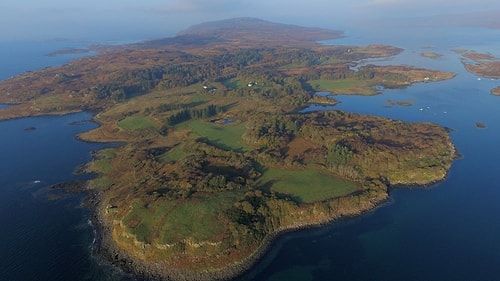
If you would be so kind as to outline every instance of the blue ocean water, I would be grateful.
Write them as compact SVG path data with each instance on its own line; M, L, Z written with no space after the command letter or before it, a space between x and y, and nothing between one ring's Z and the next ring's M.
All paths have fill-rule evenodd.
M26 280L127 280L120 273L99 263L91 254L91 245L94 238L93 230L88 223L89 210L80 206L86 194L68 194L59 190L50 189L51 185L75 180L88 179L89 175L75 175L74 171L78 166L91 160L91 152L105 146L103 144L85 143L76 139L77 134L95 128L97 124L90 122L92 115L88 113L79 113L62 116L49 116L0 121L0 224L2 228L0 232L0 280L19 281ZM58 65L78 56L47 57L45 54L68 46L68 42L13 42L0 44L0 57L2 64L0 80L26 71L38 69L51 65ZM71 41L69 46L76 46ZM0 104L0 109L7 106Z
M86 42L63 40L52 40L48 41L26 41L4 42L0 42L0 60L1 64L0 71L0 80L4 80L27 71L37 70L49 66L60 65L67 62L71 59L81 57L88 54L72 54L53 56L49 56L50 53L65 48L85 48L92 42Z
M462 280L497 280L500 275L500 194L500 152L497 148L500 138L499 108L500 98L489 94L490 89L500 85L498 80L481 79L465 71L454 49L470 49L500 55L500 31L477 28L416 28L411 31L401 28L373 27L369 29L353 29L346 32L347 37L329 43L351 45L378 43L390 44L407 49L402 54L388 59L362 62L381 64L407 64L455 72L458 76L448 81L417 84L405 89L384 90L383 94L371 97L351 96L336 96L342 102L333 108L409 121L431 121L453 129L451 136L463 158L456 160L446 180L427 188L398 188L391 191L391 200L379 208L360 217L347 219L322 228L301 231L281 236L266 256L249 272L237 280ZM0 280L124 280L128 278L97 262L91 257L92 229L87 223L88 211L79 205L84 195L65 195L49 190L48 185L78 178L72 171L80 164L90 160L90 152L101 145L78 142L74 136L97 125L84 121L92 118L87 112L59 117L27 118L0 122L0 226ZM65 42L0 43L0 57L2 64L0 80L23 72L68 61L71 57L46 57L45 54L67 46ZM444 54L438 59L423 58L419 53L429 51ZM389 106L388 100L412 102L412 106ZM479 121L486 125L486 129L479 129L474 124ZM23 130L35 126L36 130Z

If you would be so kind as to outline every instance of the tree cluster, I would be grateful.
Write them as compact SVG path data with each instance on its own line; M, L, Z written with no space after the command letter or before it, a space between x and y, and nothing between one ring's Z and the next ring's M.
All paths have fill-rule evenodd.
M173 126L180 123L193 119L203 119L211 117L216 115L224 110L224 108L213 104L211 104L206 107L201 109L195 109L197 108L189 109L185 108L174 114L168 117L166 122L166 126Z

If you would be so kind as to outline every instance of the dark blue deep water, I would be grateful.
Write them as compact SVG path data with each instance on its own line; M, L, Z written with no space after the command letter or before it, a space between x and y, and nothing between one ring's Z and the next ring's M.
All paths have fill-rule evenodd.
M447 179L433 186L425 188L399 188L391 191L391 200L379 208L362 216L341 221L325 227L287 234L278 239L271 251L253 269L237 280L378 280L383 281L500 280L500 156L500 98L489 94L492 87L500 86L500 81L478 77L465 71L459 57L452 49L467 49L492 53L500 58L500 31L476 28L420 28L411 30L400 28L389 29L373 27L369 29L353 29L346 32L347 38L325 43L351 45L384 43L406 48L405 52L393 58L361 62L380 64L406 64L454 72L458 75L450 81L416 84L406 89L384 90L383 94L371 97L349 96L336 96L342 103L332 108L367 114L373 114L408 121L430 121L453 129L451 136L463 158L455 161ZM111 269L100 265L91 257L92 230L87 223L88 211L80 206L83 195L62 195L46 188L52 184L77 178L72 172L80 164L90 160L90 152L101 145L78 142L74 136L79 133L96 126L86 121L79 125L69 125L76 121L89 120L91 116L87 112L59 117L30 118L0 122L0 242L0 280L126 280ZM32 44L12 57L13 44L0 45L0 57L3 61L0 79L31 69L62 63L70 58L58 57L49 59L43 56L46 48L53 52L54 46ZM424 58L419 53L430 51L440 53L442 57L436 59ZM411 106L392 105L387 100L411 102ZM487 125L485 129L475 128L478 121ZM37 127L32 131L24 131L28 127Z
M77 140L75 135L97 127L95 123L90 122L92 115L88 113L79 113L62 116L48 116L33 118L24 118L0 122L0 280L118 280L119 273L101 264L91 256L91 246L94 238L93 231L88 222L89 210L81 207L85 194L70 194L49 187L55 184L77 180L89 179L89 175L78 175L74 173L78 166L91 160L91 152L105 146L103 144L85 143ZM44 56L48 53L63 47L72 47L77 44L73 42L17 42L13 43L0 43L0 80L30 70L38 69L50 65L59 65L79 56L72 55L55 57ZM0 109L7 106L0 104Z
M73 174L75 167L91 159L91 151L104 146L76 141L75 135L97 126L87 121L92 115L85 113L80 113L57 117L26 118L0 122L0 130L2 134L0 141L0 224L2 228L0 236L0 280L92 280L91 272L95 262L90 257L90 247L93 237L93 232L87 222L88 210L79 206L85 195L68 194L47 187L55 184L89 177L82 175L78 176ZM36 130L24 130L34 126Z

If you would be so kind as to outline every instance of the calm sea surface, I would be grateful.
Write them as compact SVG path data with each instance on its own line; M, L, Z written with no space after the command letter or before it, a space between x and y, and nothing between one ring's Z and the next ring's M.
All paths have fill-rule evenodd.
M500 274L500 151L497 147L500 142L500 97L491 96L490 89L500 85L499 80L481 79L465 71L454 49L470 49L500 55L500 31L475 28L420 28L412 30L379 28L348 30L346 38L327 43L351 45L378 43L392 44L407 50L400 55L388 59L367 61L362 63L387 64L407 64L454 72L458 75L452 80L434 83L421 83L406 89L384 90L383 94L372 97L336 96L342 103L333 108L411 121L431 121L453 129L451 136L463 158L455 161L447 180L428 188L400 188L391 191L391 200L379 208L358 218L348 219L322 228L302 231L286 235L277 240L275 246L253 269L237 280L464 280L498 280ZM47 189L48 185L83 177L73 175L73 169L90 159L90 152L102 146L77 141L74 135L95 127L87 112L59 117L29 118L0 122L0 226L0 280L126 280L128 279L92 259L89 250L93 239L92 230L87 223L88 211L79 205L84 195L65 195ZM64 42L40 43L0 43L0 80L30 70L63 63L71 58L67 56L49 58L42 55L66 46ZM439 52L443 57L435 59L421 57L420 52ZM387 100L411 102L412 106L390 106ZM478 121L484 123L488 128L480 129L475 126ZM37 127L32 131L24 131L29 127Z
M126 280L126 278L110 268L100 265L91 255L91 244L93 240L93 231L88 222L88 210L80 206L85 194L66 194L58 190L49 189L50 185L89 177L84 175L77 176L73 172L80 165L91 160L91 151L104 147L104 145L80 142L75 138L77 134L94 128L98 125L88 121L93 117L88 113L77 113L58 117L50 116L34 118L25 118L0 122L0 280ZM78 46L73 42L15 42L13 43L0 43L0 80L26 71L64 63L78 55L50 57L44 55L60 48Z

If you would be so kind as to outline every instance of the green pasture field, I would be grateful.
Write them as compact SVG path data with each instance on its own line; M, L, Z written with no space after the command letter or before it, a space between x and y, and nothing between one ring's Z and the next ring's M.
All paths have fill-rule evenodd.
M209 241L224 231L225 225L220 223L219 219L219 215L224 211L230 207L237 201L244 197L244 193L239 191L223 192L204 195L200 196L196 196L175 206L174 210L171 210L160 231L160 243L172 243L189 237L195 241Z
M331 175L325 172L310 168L303 170L289 170L274 168L269 168L264 173L260 180L260 184L271 191L288 195L300 203L310 203L329 199L347 195L357 190L357 186L353 183Z
M99 173L100 175L99 177L92 179L92 183L98 187L103 188L107 187L112 184L112 180L106 176L114 169L113 168L109 160L114 157L116 153L116 148L105 148L96 152L96 160L92 161L89 165L92 172Z
M175 126L176 130L192 130L192 138L204 137L208 140L210 144L222 149L236 151L248 151L253 148L242 140L242 136L246 129L245 123L241 123L233 125L232 124L224 126L198 120L189 120L191 121L184 122ZM186 157L187 155L184 151L184 144L182 143L174 147L169 151L159 157L159 161L168 162L177 161Z
M333 94L350 94L369 95L373 95L377 93L367 82L362 80L348 79L342 79L340 80L312 80L308 81L312 88L318 91L327 91Z
M162 201L151 206L146 206L139 200L135 200L132 205L131 209L127 215L123 219L123 223L128 226L131 233L136 236L137 240L142 242L151 243L154 238L154 228L161 222L162 218L170 212L175 207L176 201Z
M144 242L149 243L156 239L162 244L177 242L187 238L193 239L195 241L208 241L223 232L225 226L218 222L219 216L223 211L232 206L235 202L244 197L244 193L239 191L234 191L195 196L187 200L179 200L175 201L167 200L152 203L146 206L139 200L134 201L131 209L127 215L123 218L123 222L131 233L136 236L137 240Z
M224 86L225 86L230 89L236 89L247 88L248 86L248 82L245 82L239 79L230 79L223 82Z
M130 116L123 119L118 122L118 126L123 129L128 130L136 130L150 128L156 128L156 125L152 122L146 117L142 116Z
M199 120L194 120L189 123L189 125L193 132L196 136L203 137L207 138L211 144L219 148L224 149L236 151L247 151L253 148L242 140L242 136L246 129L246 124L244 123L224 125L225 126L210 123Z
M174 162L182 159L186 157L188 155L183 151L184 149L184 145L185 144L181 143L165 153L163 155L159 156L159 160L163 162Z

